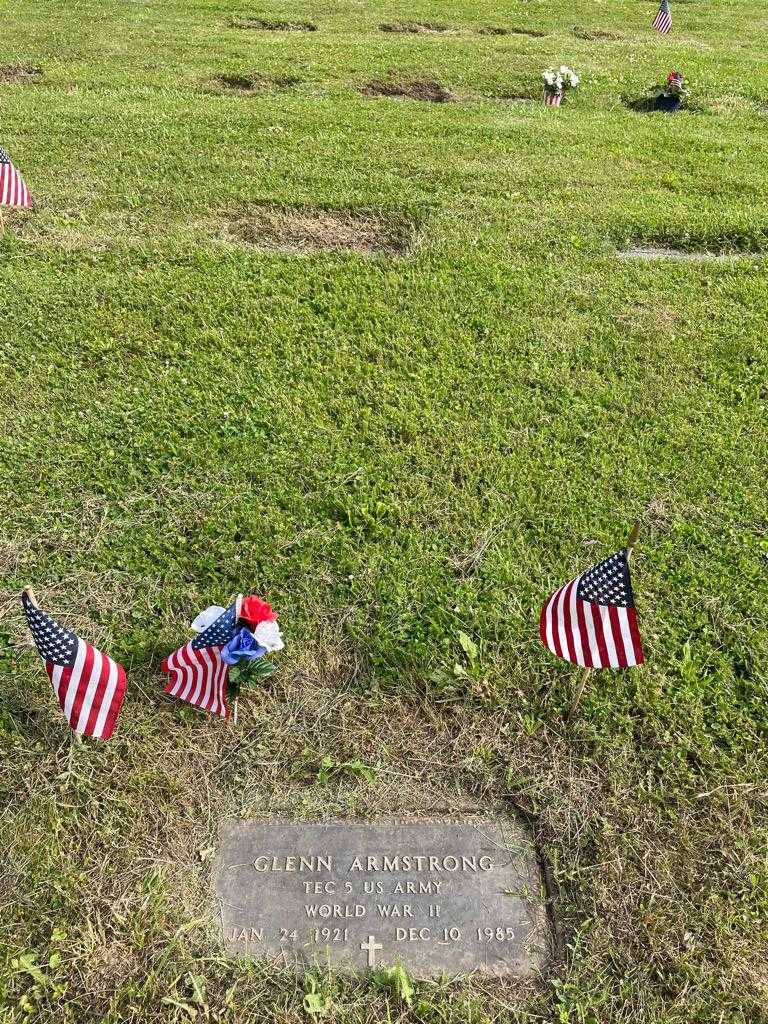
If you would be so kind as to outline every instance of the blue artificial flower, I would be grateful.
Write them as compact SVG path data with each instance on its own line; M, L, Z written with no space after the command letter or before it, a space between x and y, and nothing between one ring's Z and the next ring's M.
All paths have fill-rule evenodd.
M240 660L249 661L263 657L267 652L266 648L260 645L251 631L243 627L229 640L222 650L221 655L223 661L229 665L236 665Z

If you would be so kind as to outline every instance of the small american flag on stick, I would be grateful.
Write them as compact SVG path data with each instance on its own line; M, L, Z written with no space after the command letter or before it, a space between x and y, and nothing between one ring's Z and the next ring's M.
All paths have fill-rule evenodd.
M196 637L164 659L161 670L171 676L164 692L226 719L231 714L226 699L229 667L221 656L221 650L237 631L242 595L241 595L209 626Z
M38 607L29 590L25 590L21 598L30 631L38 652L44 661L46 670L68 723L76 733L103 739L111 738L123 700L126 686L125 671L121 665L59 624Z
M660 6L652 25L660 34L666 34L670 32L672 25L672 18L669 0L661 0Z
M543 606L540 618L540 636L544 645L560 658L587 668L620 668L642 664L644 660L629 572L628 555L630 547L613 554L552 593Z
M560 107L563 99L563 93L554 91L545 90L544 95L545 106Z
M31 196L27 185L18 171L11 162L9 157L5 150L0 147L0 205L4 206L29 208L32 204Z

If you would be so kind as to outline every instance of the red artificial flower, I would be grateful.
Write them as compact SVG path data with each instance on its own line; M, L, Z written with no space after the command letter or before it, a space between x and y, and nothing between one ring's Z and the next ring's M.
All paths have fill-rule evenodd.
M240 614L240 619L244 620L253 630L259 623L267 621L275 621L277 617L269 603L264 601L254 595L243 598L241 603Z

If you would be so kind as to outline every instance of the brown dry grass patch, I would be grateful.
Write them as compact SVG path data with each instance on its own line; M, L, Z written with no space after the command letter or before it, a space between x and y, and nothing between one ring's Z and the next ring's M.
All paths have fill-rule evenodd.
M0 83L21 83L34 81L42 76L43 72L41 68L37 66L20 64L8 64L4 65L0 65Z
M255 248L279 252L300 253L343 251L367 255L403 255L412 247L415 235L414 225L402 217L394 217L368 211L339 211L316 209L290 209L275 207L260 207L230 219L227 231L228 236Z
M374 97L384 97L405 98L434 103L445 103L454 101L455 97L447 88L437 81L428 79L403 81L397 80L373 80L361 88L362 95Z

